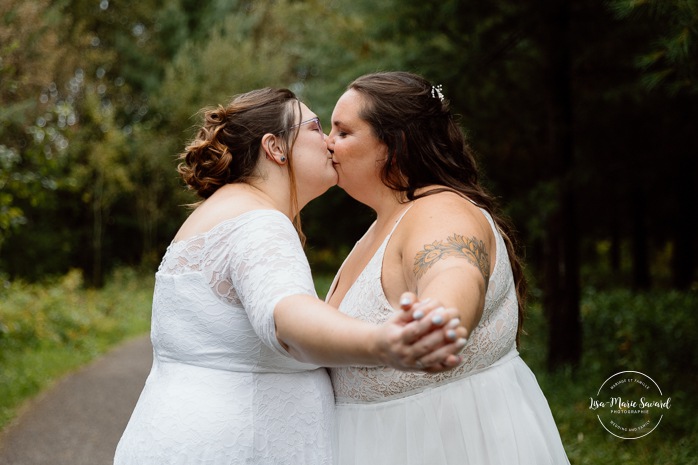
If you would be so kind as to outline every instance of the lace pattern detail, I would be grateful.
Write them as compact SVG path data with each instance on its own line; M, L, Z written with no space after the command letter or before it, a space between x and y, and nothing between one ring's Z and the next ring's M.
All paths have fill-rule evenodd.
M278 211L256 210L223 222L208 232L170 245L157 273L153 304L151 334L154 350L154 363L145 387L116 451L114 465L159 464L247 464L264 465L293 464L328 465L332 463L331 437L334 420L334 400L327 370L299 362L287 355L276 339L273 312L275 304L286 295L315 293L309 267L296 232L288 219Z
M276 304L284 297L297 294L316 295L310 269L297 234L289 220L280 212L273 210L256 210L222 222L207 232L182 241L171 243L158 270L158 275L184 275L190 273L199 273L204 277L211 292L221 301L246 312L255 331L265 344L284 355L288 355L276 338L273 311Z
M503 239L489 214L483 211L496 237L496 261L489 283L482 317L478 325L472 332L463 350L464 362L460 367L447 372L435 374L403 372L386 367L350 367L334 368L330 370L334 390L337 403L375 402L404 395L458 379L491 366L514 349L518 320L518 307L512 271ZM392 233L384 241L345 296L339 308L345 314L368 322L383 323L394 310L385 297L381 281L381 270L384 253Z

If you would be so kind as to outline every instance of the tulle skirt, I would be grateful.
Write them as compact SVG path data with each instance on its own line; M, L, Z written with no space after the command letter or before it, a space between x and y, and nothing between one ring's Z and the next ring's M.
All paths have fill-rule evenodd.
M569 464L548 404L533 373L517 354L513 353L503 362L471 375L395 399L371 403L338 403L336 414L337 422L335 464L342 465L522 465Z

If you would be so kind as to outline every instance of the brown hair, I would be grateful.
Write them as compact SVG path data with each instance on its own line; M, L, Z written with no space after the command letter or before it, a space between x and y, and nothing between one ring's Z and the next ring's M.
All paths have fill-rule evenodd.
M298 209L295 178L291 163L293 145L299 131L288 131L301 111L300 102L292 91L285 89L263 88L235 96L228 105L202 109L203 121L194 139L187 144L184 152L179 155L178 171L188 188L195 191L203 199L210 197L217 189L227 184L237 182L246 182L255 177L261 145L262 137L269 132L280 137L282 146L287 154L291 189L290 195L294 211L294 225L303 240Z
M526 292L526 283L521 259L517 255L512 226L499 212L493 197L479 183L477 166L473 152L466 142L465 137L440 90L422 77L408 72L382 72L361 76L347 87L360 93L365 100L359 116L371 125L375 134L388 147L388 156L381 173L382 183L394 190L405 193L408 201L443 191L453 191L467 198L490 213L504 239L514 277L518 303L518 326L516 340L518 345L523 323ZM415 195L416 190L431 185L446 186Z

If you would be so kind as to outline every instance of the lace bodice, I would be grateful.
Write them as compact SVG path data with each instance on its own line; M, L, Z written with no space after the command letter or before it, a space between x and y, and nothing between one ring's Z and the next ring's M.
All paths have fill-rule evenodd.
M273 312L275 304L286 296L297 294L316 295L310 271L297 234L288 218L275 210L255 210L222 222L207 232L170 245L156 275L152 314L151 337L154 350L153 366L141 396L116 451L114 465L181 464L322 465L332 464L331 436L334 419L334 403L330 381L326 369L299 362L289 356L276 339Z
M337 403L376 402L400 397L467 376L491 366L514 350L518 319L518 306L512 272L504 241L489 214L482 210L494 232L496 239L496 261L489 281L482 317L477 327L473 330L463 351L464 363L454 370L436 374L397 371L387 367L353 367L333 368L330 372ZM391 236L391 232L348 291L340 305L340 311L355 318L374 323L384 322L394 310L384 294L381 279L381 269L386 248Z
M156 274L151 333L156 356L162 359L179 361L233 371L281 372L313 369L317 366L298 362L291 358L277 340L273 315L274 305L284 297L295 294L316 295L309 267L297 234L289 220L280 212L273 210L255 210L222 222L207 232L170 245Z

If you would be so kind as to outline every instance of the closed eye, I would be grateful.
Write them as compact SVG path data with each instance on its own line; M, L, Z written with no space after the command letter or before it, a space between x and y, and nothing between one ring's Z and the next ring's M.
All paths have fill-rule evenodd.
M318 117L311 119L311 130L316 131L322 134L323 133L322 128L322 126Z

